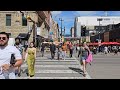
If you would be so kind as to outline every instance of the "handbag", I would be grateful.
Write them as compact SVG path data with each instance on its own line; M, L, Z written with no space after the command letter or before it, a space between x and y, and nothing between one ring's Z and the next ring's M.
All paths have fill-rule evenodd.
M90 52L86 60L87 63L89 63L93 61L93 57L91 52Z

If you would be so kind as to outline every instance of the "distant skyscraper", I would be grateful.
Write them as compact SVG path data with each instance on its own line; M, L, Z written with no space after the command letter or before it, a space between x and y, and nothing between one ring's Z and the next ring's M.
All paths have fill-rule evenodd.
M74 33L75 33L74 37L80 38L81 36L81 24L82 23L78 22L78 18L76 16L74 24Z
M74 32L75 34L74 27L71 27L70 33L71 31L71 37L75 37L75 36Z

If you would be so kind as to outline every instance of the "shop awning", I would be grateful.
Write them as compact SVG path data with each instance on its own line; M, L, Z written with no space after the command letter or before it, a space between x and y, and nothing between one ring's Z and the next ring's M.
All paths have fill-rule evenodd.
M30 34L28 33L20 33L17 37L17 38L25 40L28 40L30 36Z
M120 45L120 43L116 42L102 42L102 45Z

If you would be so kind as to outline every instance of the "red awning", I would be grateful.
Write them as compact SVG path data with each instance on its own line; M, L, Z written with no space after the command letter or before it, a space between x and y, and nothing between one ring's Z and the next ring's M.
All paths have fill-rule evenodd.
M116 42L102 42L102 45L120 45L120 43Z

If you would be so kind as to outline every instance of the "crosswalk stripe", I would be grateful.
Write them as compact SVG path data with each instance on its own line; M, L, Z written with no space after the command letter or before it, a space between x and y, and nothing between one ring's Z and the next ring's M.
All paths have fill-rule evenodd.
M15 79L87 79L84 77L18 77Z
M34 73L79 73L72 70L38 70Z
M36 60L36 62L75 62L75 60Z
M77 65L35 65L35 67L78 67L79 69L79 66ZM23 65L20 67L27 67L27 65Z
M73 57L74 58L67 58L64 60L52 60L45 58L41 59L43 58L37 57L35 64L35 76L31 78L31 77L29 78L28 76L27 78L24 72L23 75L21 77L17 77L17 79L90 79L90 77L89 76L85 77L82 77L82 74L79 73L81 73L80 70L81 66L80 68L79 63L77 59ZM27 64L25 63L20 67L23 68L26 70L27 66ZM64 71L64 68L68 68L66 69ZM45 68L49 68L48 70ZM42 68L44 69L41 69ZM60 69L57 69L58 68Z

